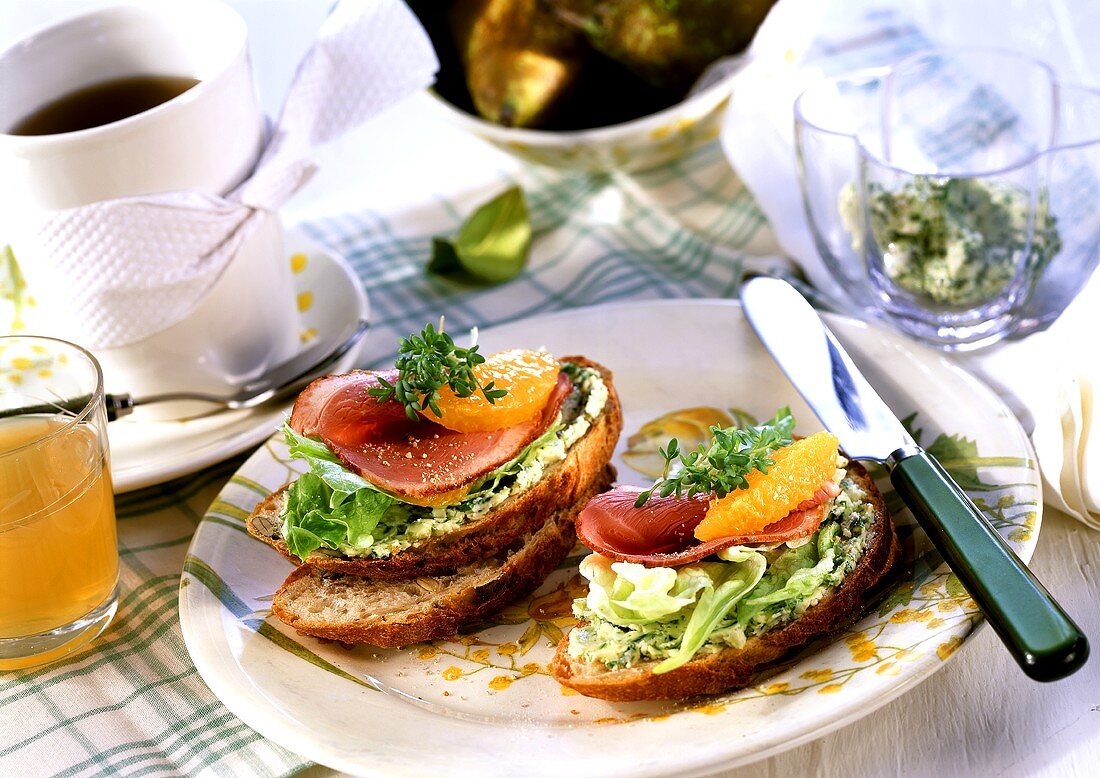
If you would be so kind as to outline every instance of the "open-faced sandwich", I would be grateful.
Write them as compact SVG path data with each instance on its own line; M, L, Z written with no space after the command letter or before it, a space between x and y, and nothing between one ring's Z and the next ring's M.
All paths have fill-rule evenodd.
M826 432L795 440L790 409L783 409L768 423L752 428L712 428L713 441L693 452L680 452L674 439L662 453L666 461L665 474L649 491L620 486L591 500L578 517L577 528L581 540L596 552L583 559L579 570L589 583L588 595L573 604L579 623L562 639L550 668L556 680L588 696L612 700L673 699L725 691L747 685L757 668L816 636L842 625L858 615L869 593L894 565L899 547L883 499L864 468L841 455L836 437Z
M299 395L284 430L291 456L308 462L309 471L259 504L248 520L248 531L299 565L277 592L271 610L301 633L353 643L396 646L454 635L462 624L479 619L538 587L575 545L575 515L592 496L609 487L615 475L609 461L621 428L621 412L609 370L578 355L558 359L542 351L510 350L483 357L476 348L458 348L447 334L430 326L402 342L394 371L359 371L317 379Z

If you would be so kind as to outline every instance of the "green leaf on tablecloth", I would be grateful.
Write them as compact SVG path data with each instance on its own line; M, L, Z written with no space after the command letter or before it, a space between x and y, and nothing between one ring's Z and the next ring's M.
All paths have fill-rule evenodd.
M432 241L432 254L426 269L429 272L443 275L462 270L453 242L444 238L434 237Z
M529 215L522 190L518 187L512 187L476 209L462 227L453 241L440 237L434 237L431 258L426 268L429 272L447 274L463 270L475 279L490 283L501 283L515 277L526 264L530 251L532 232Z

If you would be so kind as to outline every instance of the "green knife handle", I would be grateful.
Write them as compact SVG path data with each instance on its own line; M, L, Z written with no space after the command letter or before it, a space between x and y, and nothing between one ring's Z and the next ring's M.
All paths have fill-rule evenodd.
M1088 643L1084 634L1056 602L936 460L922 450L897 460L890 474L892 485L912 511L936 548L943 556L1026 674L1034 680L1051 681L1068 676L1083 665L1088 655Z

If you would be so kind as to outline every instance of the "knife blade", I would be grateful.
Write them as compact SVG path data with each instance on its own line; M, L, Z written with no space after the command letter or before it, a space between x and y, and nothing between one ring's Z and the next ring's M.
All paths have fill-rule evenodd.
M757 277L742 285L741 300L746 317L768 352L827 429L838 437L847 456L881 463L888 469L892 485L1026 674L1033 679L1047 681L1065 677L1080 668L1088 657L1088 642L1083 633L1021 561L944 468L914 441L808 302L793 286L777 278Z

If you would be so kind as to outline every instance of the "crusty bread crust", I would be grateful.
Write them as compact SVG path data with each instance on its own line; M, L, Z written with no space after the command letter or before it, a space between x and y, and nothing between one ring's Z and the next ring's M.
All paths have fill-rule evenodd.
M651 671L658 662L648 662L623 670L608 670L605 666L585 662L568 654L568 635L560 642L549 668L556 680L584 695L614 701L680 699L696 695L720 693L747 686L761 665L778 659L791 649L847 623L866 606L867 596L885 577L897 561L899 546L893 524L886 510L883 498L866 471L859 463L850 462L848 472L868 493L874 506L874 517L868 529L870 534L864 555L840 585L796 620L781 628L749 638L741 649L730 648L694 659L672 671L657 676Z
M408 579L423 576L450 575L474 561L495 555L522 537L539 529L549 514L575 504L581 495L590 493L592 485L602 474L611 457L622 428L621 406L608 369L584 357L568 355L560 361L598 369L608 389L608 400L601 415L585 434L571 447L565 459L549 468L540 482L530 489L503 502L484 517L448 533L421 541L387 558L376 559L333 556L315 550L307 561L314 569L388 580ZM246 523L250 534L275 548L292 563L300 564L279 534L286 487L282 488L256 506Z
M535 590L568 554L575 544L575 516L593 495L608 488L614 479L614 469L606 464L572 505L555 510L538 529L513 541L513 547L495 556L478 561L449 576L424 577L402 581L387 581L322 571L311 565L302 565L292 572L273 598L272 611L280 619L303 634L350 643L366 643L383 647L396 647L455 636L461 626L476 621Z

